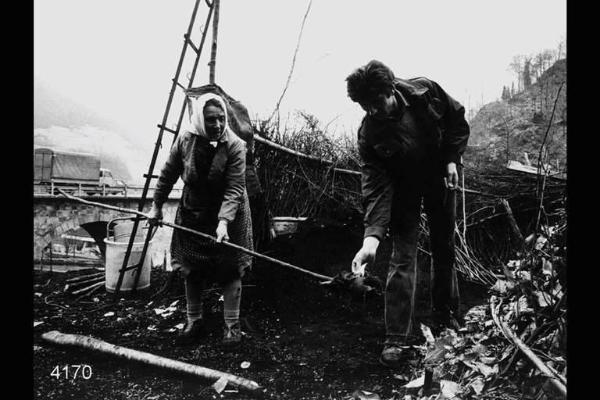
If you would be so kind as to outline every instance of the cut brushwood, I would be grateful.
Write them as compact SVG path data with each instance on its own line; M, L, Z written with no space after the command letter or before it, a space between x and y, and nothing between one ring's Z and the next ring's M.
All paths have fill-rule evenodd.
M496 297L492 296L490 299L490 307L492 315L494 321L501 331L514 345L518 347L521 351L536 367L543 374L548 378L551 383L563 396L567 397L567 390L566 385L562 382L567 380L565 378L559 379L533 351L517 336L509 328L497 315L496 304Z
M95 283L102 282L105 280L105 276L101 276L97 277L91 278L87 280L83 280L78 282L66 284L63 290L65 292L76 290L85 286L88 286Z
M105 286L101 285L97 285L99 286L94 287L78 296L75 300L77 301L85 297L91 296L94 293L98 291Z
M68 283L72 283L86 280L97 277L104 276L105 273L103 272L98 272L96 273L88 274L81 276L76 277L74 278L68 279L64 282Z
M72 292L73 295L79 295L93 289L97 287L100 287L104 285L104 281L102 279L102 281L95 283L80 289Z
M516 221L513 213L509 203L505 198L500 199L500 203L503 207L505 209L510 228L515 235L517 239L518 243L518 247L519 251L524 245L525 241Z
M181 372L216 381L222 378L226 378L229 384L251 391L256 391L261 388L259 384L250 380L230 374L196 365L191 364L159 356L149 353L123 347L90 337L82 335L70 334L66 334L56 331L50 331L41 335L42 339L53 344L75 346L86 349L100 352L114 356L174 371Z

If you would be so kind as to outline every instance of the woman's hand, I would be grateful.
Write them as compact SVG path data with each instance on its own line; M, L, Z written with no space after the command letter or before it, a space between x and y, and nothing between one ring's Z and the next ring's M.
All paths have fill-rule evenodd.
M229 239L227 225L228 225L228 221L223 219L220 219L216 231L217 242L220 243L223 241L228 241Z
M162 211L162 207L158 206L153 202L152 205L150 212L148 214L148 224L153 227L162 225L162 217L163 219Z

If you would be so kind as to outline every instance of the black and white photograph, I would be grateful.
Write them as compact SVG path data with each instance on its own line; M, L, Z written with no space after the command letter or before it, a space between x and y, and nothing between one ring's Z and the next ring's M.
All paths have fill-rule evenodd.
M567 92L567 0L443 1L343 0L33 0L32 280L31 297L33 399L79 399L195 400L202 399L411 400L562 400L567 398L568 253Z

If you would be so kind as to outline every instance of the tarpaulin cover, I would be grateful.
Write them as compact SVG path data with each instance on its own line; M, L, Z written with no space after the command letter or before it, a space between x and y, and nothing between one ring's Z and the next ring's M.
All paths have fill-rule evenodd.
M50 179L95 182L99 182L100 159L94 155L81 153L72 153L40 148L35 150L34 165L34 180L47 181Z

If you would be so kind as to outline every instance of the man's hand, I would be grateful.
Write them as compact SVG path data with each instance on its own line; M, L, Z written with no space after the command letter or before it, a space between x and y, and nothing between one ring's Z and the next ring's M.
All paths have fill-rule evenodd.
M363 264L369 263L375 259L376 251L379 244L379 239L373 236L369 236L364 238L362 247L356 254L352 262L352 272L357 273L364 272L363 267L362 269Z
M458 175L456 163L452 162L451 162L447 164L446 171L446 175L444 178L445 186L451 190L455 190L458 186Z
M153 202L152 205L150 212L148 214L148 224L153 227L162 225L162 217L163 219L162 211L162 207L158 206Z
M221 219L223 220L219 220L219 222L216 231L217 242L220 243L223 241L228 241L229 239L227 226L229 221Z

